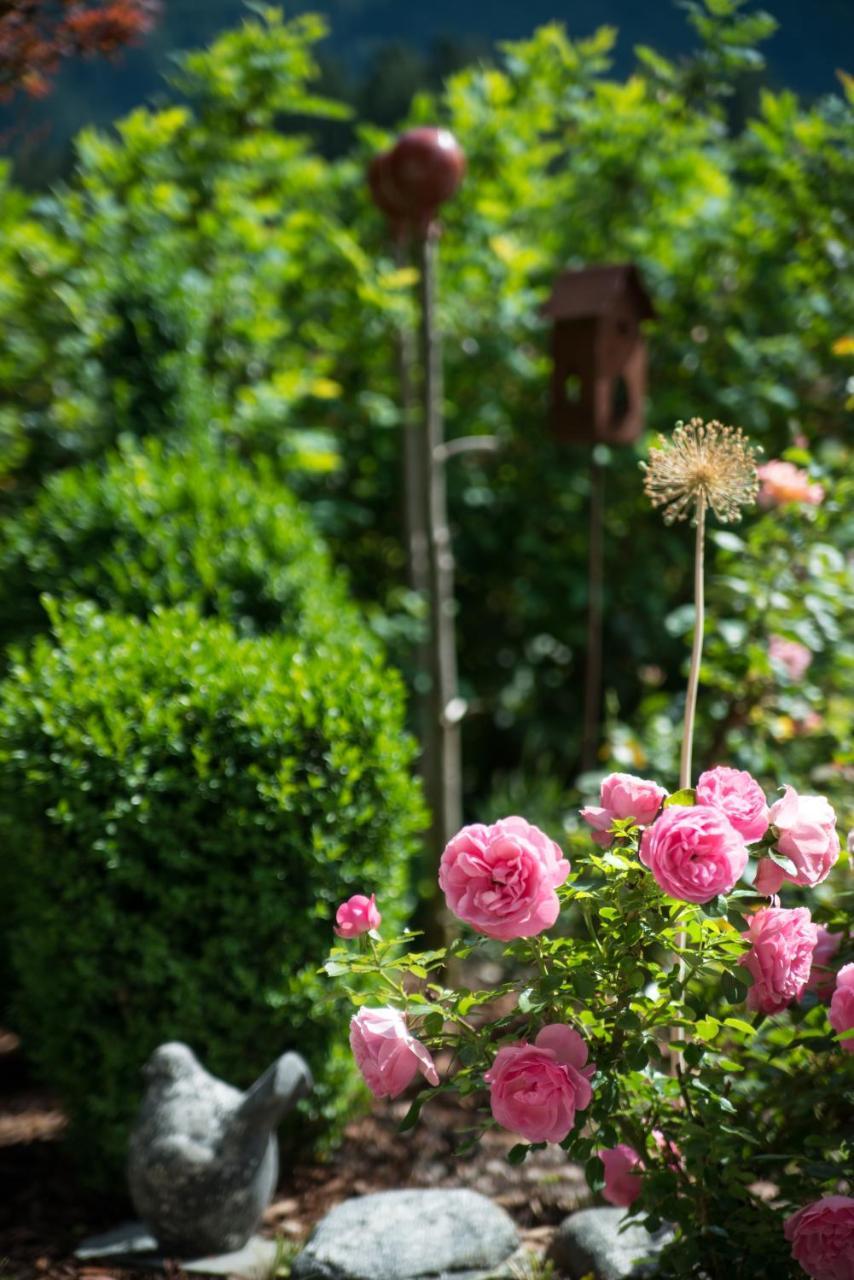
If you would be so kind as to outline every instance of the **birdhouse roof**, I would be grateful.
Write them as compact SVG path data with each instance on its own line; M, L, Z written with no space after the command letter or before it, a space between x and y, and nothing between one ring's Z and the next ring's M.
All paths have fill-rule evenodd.
M631 303L639 319L649 318L655 314L650 297L637 267L632 264L618 264L565 270L556 278L551 295L543 308L543 313L555 319L569 319L606 315L617 305L626 299Z

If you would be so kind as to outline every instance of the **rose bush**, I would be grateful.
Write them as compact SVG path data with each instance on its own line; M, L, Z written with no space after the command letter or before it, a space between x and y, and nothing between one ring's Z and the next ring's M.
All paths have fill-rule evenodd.
M430 1085L416 1094L401 1127L415 1125L425 1100L450 1088L482 1105L481 1129L497 1124L522 1139L509 1153L510 1162L523 1161L532 1148L553 1141L584 1166L590 1187L653 1229L666 1220L676 1233L659 1261L661 1277L730 1277L851 1276L852 1257L843 1190L851 1143L842 1123L854 1100L853 1043L837 1037L854 1023L854 964L844 964L852 949L840 909L812 908L834 925L818 925L807 906L781 907L756 888L749 863L772 864L788 834L802 857L820 840L823 875L833 862L832 809L819 797L799 797L790 789L771 810L751 776L720 767L703 775L703 786L668 794L658 784L624 776L604 780L598 805L584 811L593 839L573 845L572 866L553 839L519 816L465 828L448 843L439 873L449 907L470 930L441 950L412 951L413 933L394 939L365 934L332 952L326 971L347 979L357 1010L351 1041L369 1087L378 1096L398 1096L420 1071ZM449 957L458 969L484 938L503 941L508 980L484 990L453 989L441 976ZM820 940L824 982L836 982L829 1010L808 987ZM372 979L381 984L385 1010L366 1005Z

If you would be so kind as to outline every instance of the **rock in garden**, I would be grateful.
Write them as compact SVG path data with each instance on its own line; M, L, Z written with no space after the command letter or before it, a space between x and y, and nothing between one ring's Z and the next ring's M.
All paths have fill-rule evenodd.
M245 1094L207 1073L186 1045L172 1043L159 1046L143 1069L148 1085L130 1142L128 1172L130 1192L135 1209L155 1237L163 1254L183 1259L230 1252L243 1248L268 1204L277 1180L278 1158L275 1128L312 1086L311 1074L298 1053L283 1054Z
M406 1190L375 1193L343 1202L322 1219L292 1267L292 1280L479 1280L513 1274L509 1264L518 1255L519 1241L516 1229L507 1212L473 1190Z
M598 1280L634 1280L654 1275L656 1257L673 1236L667 1227L652 1235L641 1225L634 1223L621 1232L620 1228L627 1216L623 1209L595 1207L582 1210L567 1217L558 1229L548 1256L570 1280L579 1280L592 1274Z

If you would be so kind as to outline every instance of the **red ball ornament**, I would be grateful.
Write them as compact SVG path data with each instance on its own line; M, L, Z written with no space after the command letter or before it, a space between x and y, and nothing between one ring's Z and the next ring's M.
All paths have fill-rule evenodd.
M428 220L434 216L440 204L450 198L460 185L465 169L465 156L453 134L445 128L419 127L403 134L390 152L388 158L388 180L411 215L421 221Z
M374 202L381 211L394 223L405 221L410 209L395 187L389 172L390 152L384 152L376 155L371 162L368 171L368 184Z

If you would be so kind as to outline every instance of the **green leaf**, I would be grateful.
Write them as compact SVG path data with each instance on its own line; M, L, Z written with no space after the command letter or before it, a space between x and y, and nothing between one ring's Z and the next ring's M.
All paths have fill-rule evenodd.
M676 805L681 806L693 806L696 802L696 794L695 789L689 787L678 790L667 797L664 802L664 808Z
M527 1157L531 1149L530 1144L517 1144L510 1149L506 1158L511 1165L519 1165L523 1163Z
M756 1029L749 1023L741 1019L733 1017L728 1017L724 1019L724 1025L735 1029L751 1037L756 1036Z
M707 1042L713 1040L717 1035L720 1029L720 1024L717 1019L711 1016L706 1016L698 1021L695 1025L694 1030L695 1034L702 1040Z

